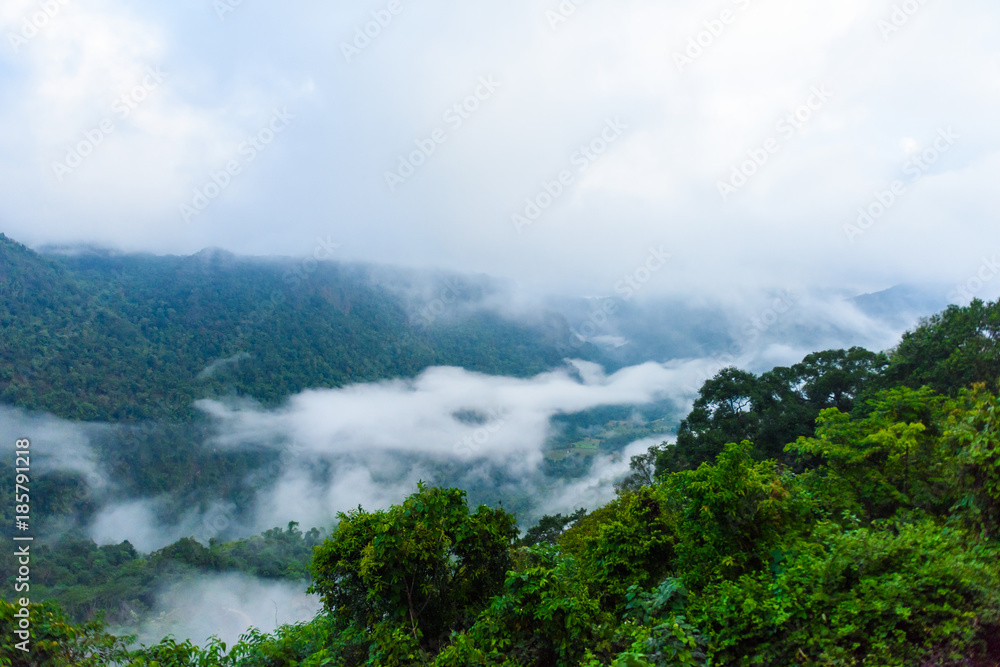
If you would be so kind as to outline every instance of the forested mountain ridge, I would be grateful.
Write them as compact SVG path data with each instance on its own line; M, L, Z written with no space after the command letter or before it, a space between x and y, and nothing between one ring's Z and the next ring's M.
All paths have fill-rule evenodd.
M75 420L122 422L155 419L186 420L192 417L192 402L202 397L239 395L272 404L304 389L411 376L430 366L451 365L491 374L527 376L558 366L570 348L571 334L565 321L554 315L536 324L525 324L482 311L434 313L434 317L415 318L399 297L368 279L363 268L328 262L242 259L220 251L205 251L189 257L109 254L95 251L43 256L0 234L0 402ZM600 360L600 352L587 344L572 346L574 356Z
M419 486L412 495L387 509L342 512L329 537L277 529L245 542L204 547L186 539L144 560L127 545L100 548L82 543L78 553L108 571L110 561L138 576L149 562L164 567L251 568L279 572L282 557L294 566L312 544L311 589L322 597L324 610L310 622L281 626L273 635L251 630L232 648L215 641L202 648L173 639L131 650L99 622L74 626L53 603L32 606L35 654L27 661L5 639L0 654L14 665L87 665L276 667L286 665L370 667L717 667L761 665L864 667L999 667L1000 648L1000 303L973 302L967 307L954 306L922 323L885 354L856 349L814 353L795 366L757 375L728 367L706 382L681 430L675 456L662 444L632 462L636 473L605 507L547 518L519 541L515 517L501 507L470 507L464 490ZM16 605L0 602L0 623L10 637Z

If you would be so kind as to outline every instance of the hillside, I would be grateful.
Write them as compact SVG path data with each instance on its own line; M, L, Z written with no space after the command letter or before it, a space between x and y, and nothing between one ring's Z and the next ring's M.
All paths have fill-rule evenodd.
M402 297L371 280L365 267L283 260L241 259L223 252L205 251L189 257L118 255L97 251L42 256L0 234L0 403L79 420L125 422L153 419L186 420L193 416L191 404L200 397L243 396L271 405L304 389L411 376L430 366L451 365L490 374L528 376L561 364L571 336L567 323L553 313L537 324L520 323L486 311L460 309L461 299L426 318L415 314ZM600 353L589 344L573 348L575 357L600 359Z
M753 665L998 667L1000 661L1000 419L996 394L1000 372L1000 303L973 302L968 308L951 307L906 334L887 355L855 348L809 354L802 363L757 375L728 367L704 384L674 446L658 445L632 460L632 472L611 502L590 512L545 517L521 539L515 516L501 507L469 507L465 491L419 485L414 494L387 509L344 511L326 539L321 529L300 533L294 523L247 540L205 547L188 538L144 557L127 544L99 547L82 539L42 553L41 593L63 601L76 617L90 617L103 600L121 618L150 605L157 581L194 582L198 573L231 570L301 582L311 552L310 590L321 595L324 610L310 622L281 626L273 635L250 630L235 647L212 641L204 649L169 637L150 647L130 648L97 620L75 626L53 602L33 605L33 639L42 656L26 662L5 639L0 654L14 664L106 664L252 667L296 664L395 667L438 666L637 667ZM13 635L15 604L0 603L5 638Z

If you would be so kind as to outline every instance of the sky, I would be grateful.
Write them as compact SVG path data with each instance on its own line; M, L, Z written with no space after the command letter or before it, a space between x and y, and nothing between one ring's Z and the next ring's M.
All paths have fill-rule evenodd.
M997 273L996 184L999 179L1000 7L988 0L689 1L509 0L503 3L391 0L354 2L202 0L138 3L119 0L4 0L0 16L0 231L28 245L92 243L130 251L188 254L213 246L244 254L305 256L336 245L336 259L487 273L548 293L608 293L622 279L669 255L649 291L714 295L743 290L804 287L873 291L901 283L928 282L962 285Z
M872 292L902 283L947 285L957 300L1000 293L1000 234L996 188L1000 178L1000 8L994 0L672 0L507 0L493 3L446 0L271 1L251 0L3 0L0 4L0 232L34 248L81 243L139 252L190 254L211 246L246 255L287 255L489 274L539 294L618 295L635 279L646 294L738 299L744 293L787 290L805 299L791 319L812 313L809 293ZM535 513L567 512L607 501L634 455L660 439L636 442L621 455L602 457L582 479L553 481L539 473L550 419L556 413L668 396L679 401L719 368L709 359L630 367L612 375L579 364L579 380L560 370L529 379L491 378L455 369L430 369L414 380L303 392L277 410L207 401L198 405L218 425L218 447L288 446L307 441L272 487L259 490L247 534L292 520L327 526L338 509L398 503L434 466L469 461L458 483L480 486L506 467L522 477L507 489L547 498ZM217 503L168 530L156 523L156 498L121 502L88 444L96 428L0 409L0 433L29 427L40 441L64 442L58 466L78 471L108 499L91 529L100 542L131 539L144 550L230 519L230 508ZM232 593L222 612L239 616L248 598L304 603L292 593L224 579L211 584ZM772 345L761 356L777 364L798 360L806 351ZM465 408L488 416L484 424L465 424L454 415ZM315 463L334 463L335 475L316 479ZM400 456L397 475L378 476L393 456ZM391 410L399 422L387 429L383 415Z

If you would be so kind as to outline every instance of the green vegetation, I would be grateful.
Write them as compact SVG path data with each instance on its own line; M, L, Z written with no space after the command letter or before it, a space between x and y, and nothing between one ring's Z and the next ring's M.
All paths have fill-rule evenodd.
M896 667L997 667L1000 663L1000 414L999 303L976 302L929 319L885 354L856 349L812 353L799 364L758 375L730 368L705 383L673 446L659 445L633 461L633 472L610 503L593 511L546 517L519 541L514 517L502 508L469 508L465 491L424 486L388 510L346 512L329 535L288 526L249 540L203 545L188 538L144 558L126 544L101 547L79 540L39 561L37 600L59 596L66 612L48 602L32 606L32 656L13 648L14 605L0 602L0 665L270 666L611 667L770 665ZM94 612L142 600L153 572L181 578L204 571L238 571L296 580L321 596L324 610L310 622L284 626L269 635L252 629L233 647L217 641L201 648L170 638L143 648L111 635ZM602 443L600 434L627 427L630 417L566 416L565 443ZM59 506L73 507L73 480ZM52 266L53 280L69 270Z
M101 616L115 626L135 628L148 619L155 606L157 592L166 586L193 583L203 574L215 572L238 572L266 579L281 579L308 585L313 548L324 540L322 532L315 528L303 533L293 522L285 529L276 528L246 539L223 543L213 540L206 546L191 538L185 538L152 554L142 555L127 541L117 545L98 546L89 539L65 538L54 545L38 544L32 551L31 600L56 601L69 618L78 622L93 621ZM5 574L4 590L14 591L17 563L12 550L4 550L0 555L0 567Z
M599 454L620 451L630 444L642 439L660 436L675 431L678 423L669 416L677 412L669 401L658 401L640 406L603 406L570 414L559 414L552 417L553 434L546 443L545 461L547 474L557 477L575 477L586 473L593 457Z
M528 326L485 312L463 313L460 302L430 322L408 311L403 299L382 288L362 268L326 262L307 266L289 261L241 260L222 252L205 251L187 258L89 253L73 256L42 256L0 235L0 403L47 412L68 419L114 422L155 420L186 421L194 417L192 402L204 397L245 396L273 405L305 389L415 375L429 366L451 365L496 375L531 376L561 364L572 337L567 323L552 315L544 325ZM602 360L596 348L586 344L573 352L575 357Z

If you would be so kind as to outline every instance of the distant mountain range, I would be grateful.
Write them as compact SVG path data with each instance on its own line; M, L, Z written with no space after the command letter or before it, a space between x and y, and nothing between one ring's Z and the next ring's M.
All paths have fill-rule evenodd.
M366 267L287 259L246 259L210 249L188 257L116 254L89 249L40 255L0 234L0 403L49 412L64 418L107 421L190 418L192 401L207 396L245 396L271 405L300 390L414 375L432 365L453 365L484 373L526 376L560 365L573 339L567 323L552 312L534 322L516 321L486 310L462 310L461 305L472 297L432 299L425 313L374 280ZM573 348L575 356L604 362L597 347L587 344Z
M535 308L511 309L506 286L492 278L285 258L242 258L221 250L206 250L187 257L116 253L89 247L51 248L39 253L0 235L0 403L82 420L124 422L152 419L187 420L193 416L192 402L203 397L242 396L271 406L304 389L413 376L429 366L451 365L489 374L527 376L561 366L567 357L596 361L610 370L650 360L705 357L727 353L736 345L772 339L811 348L828 343L842 347L854 334L848 326L803 310L769 320L766 309L760 319L679 298L632 302L613 297L552 299ZM944 290L902 286L848 300L857 310L888 328L902 329L945 306Z

